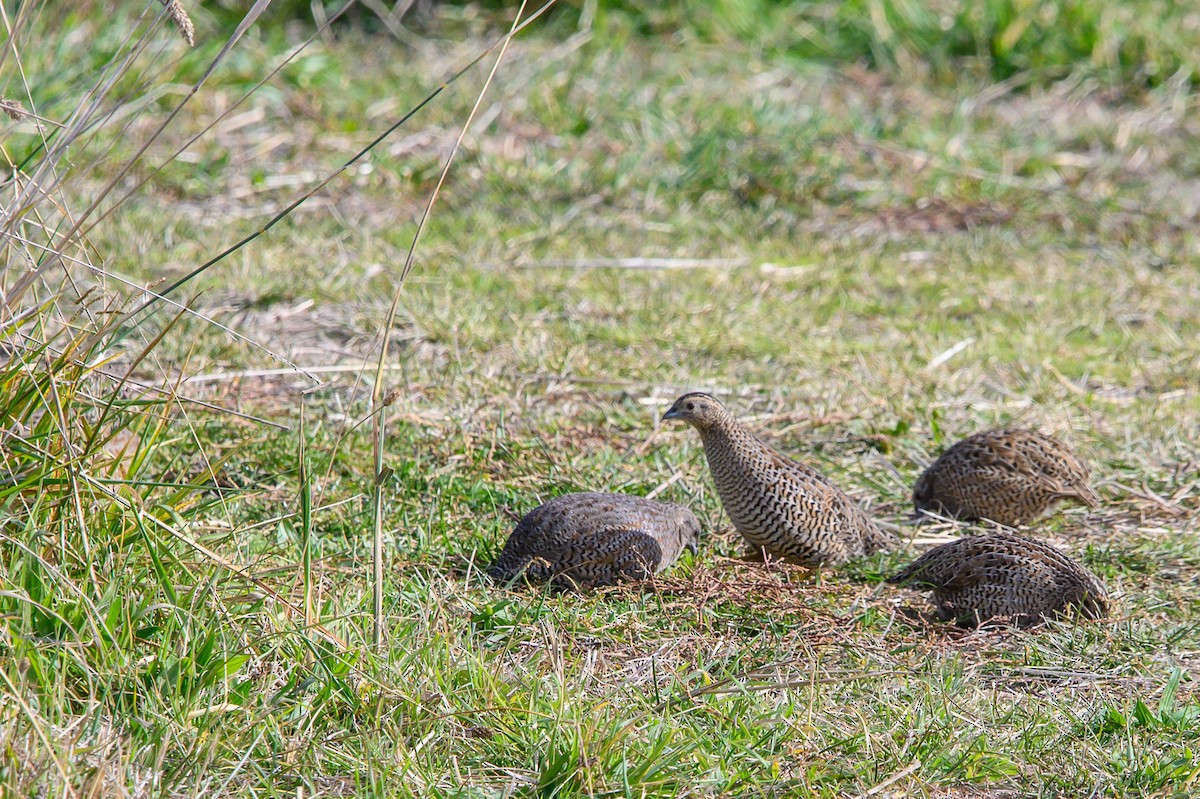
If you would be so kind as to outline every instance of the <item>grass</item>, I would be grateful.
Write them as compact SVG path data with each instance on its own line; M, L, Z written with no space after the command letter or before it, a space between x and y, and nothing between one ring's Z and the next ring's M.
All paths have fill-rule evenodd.
M107 322L140 299L111 276L139 285L177 278L239 239L354 154L489 42L499 12L447 11L407 45L348 26L317 40L178 158L171 157L312 32L268 15L147 150L99 210L113 209L70 254L105 271L50 269L5 316L0 395L5 421L0 520L0 780L7 795L470 796L1176 796L1198 791L1200 617L1197 509L1200 301L1195 94L1187 77L1146 81L1134 62L1107 73L1073 51L1012 81L969 54L875 58L865 67L852 49L817 61L725 26L656 38L660 22L607 6L589 35L564 12L514 42L431 219L392 331L387 390L385 648L372 648L370 359L424 200L487 72L472 71L355 167L269 231L173 295L258 346L164 306L135 326ZM655 423L679 391L715 389L769 441L819 467L887 522L907 516L909 487L927 462L957 437L995 423L1022 422L1065 436L1093 463L1101 509L1068 508L1037 527L1104 578L1117 608L1105 623L965 633L922 618L923 598L880 583L914 552L883 554L821 577L739 562L740 546L714 494L696 435ZM56 231L126 164L223 44L222 17L196 13L197 49L188 52L172 31L81 16L52 37L46 13L30 22L19 56L40 116L62 121L132 29L148 48L96 110L120 112L74 142L54 200L16 215L6 193L6 292L29 262L46 263L29 231ZM703 547L646 590L622 588L582 596L499 590L479 574L519 515L547 497L582 488L658 494L693 508L707 532ZM3 152L29 173L44 148L28 121L5 130ZM10 56L0 67L0 93L28 105ZM1127 5L1094 3L1095 20L1125 19ZM763 13L799 15L821 5L762 4ZM1164 48L1191 29L1162 20ZM320 386L285 366L281 356L318 374ZM83 40L91 60L61 59ZM164 161L146 187L117 199Z

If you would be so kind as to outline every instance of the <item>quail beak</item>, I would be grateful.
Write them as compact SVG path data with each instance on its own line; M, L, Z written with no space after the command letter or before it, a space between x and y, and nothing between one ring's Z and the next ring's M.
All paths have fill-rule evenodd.
M694 555L698 554L699 549L697 541L693 539L687 542L685 546L687 550L691 552Z
M662 421L666 421L680 418L680 413L674 406L662 415Z

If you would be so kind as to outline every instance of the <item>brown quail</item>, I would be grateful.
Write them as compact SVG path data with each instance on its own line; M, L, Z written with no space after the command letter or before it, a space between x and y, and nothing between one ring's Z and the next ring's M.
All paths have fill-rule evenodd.
M646 579L668 568L686 547L695 552L701 527L692 512L680 506L622 494L594 493L577 493L560 496L533 509L519 521L488 573L497 582L508 583L521 578L533 583L550 583L557 588L590 588Z
M1011 526L1030 522L1062 500L1078 500L1093 508L1099 504L1099 497L1088 485L1089 469L1066 445L1053 438L1030 430L1009 429L978 433L958 442L940 456L917 480L912 494L917 513L927 510L969 520L987 519Z
M1005 617L1021 627L1036 624L1048 618L1075 612L1092 619L1102 618L1108 611L1107 592L1098 578L1084 567L1048 543L1006 532L996 531L961 538L928 551L907 567L888 579L889 583L904 585L920 590L931 590L941 620L955 619L962 626L975 626L995 617Z
M662 419L683 420L699 431L718 495L736 529L756 552L809 567L832 566L892 545L892 538L881 531L859 506L818 471L788 458L758 439L711 395L691 392L678 398Z

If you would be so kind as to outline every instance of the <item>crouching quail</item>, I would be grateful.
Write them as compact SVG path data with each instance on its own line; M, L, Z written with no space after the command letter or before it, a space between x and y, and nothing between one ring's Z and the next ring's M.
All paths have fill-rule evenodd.
M1046 542L1005 532L995 531L964 537L936 547L890 578L887 582L922 590L931 590L939 617L943 620L955 619L962 626L975 626L995 617L1005 617L1021 627L1036 624L1048 618L1076 613L1091 619L1100 619L1108 612L1108 597L1104 586L1095 575L1061 551Z
M521 578L533 583L550 583L557 588L589 588L647 579L669 567L686 547L696 552L700 526L692 512L680 506L622 494L594 493L575 493L561 496L542 504L525 515L513 530L498 557L488 570L488 575L500 583L509 583Z
M918 479L913 490L914 507L918 513L927 510L969 520L987 519L1010 526L1031 522L1062 500L1077 500L1091 507L1099 505L1099 497L1088 485L1089 470L1082 460L1064 444L1046 435L1024 429L1009 429L979 433L957 442L939 457Z

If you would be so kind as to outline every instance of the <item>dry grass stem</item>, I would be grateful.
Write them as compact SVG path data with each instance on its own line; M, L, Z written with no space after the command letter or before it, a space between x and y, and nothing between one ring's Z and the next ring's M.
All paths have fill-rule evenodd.
M610 269L655 270L726 269L748 267L752 261L748 258L664 258L626 257L624 258L595 258L555 259L515 264L521 268L538 269Z

